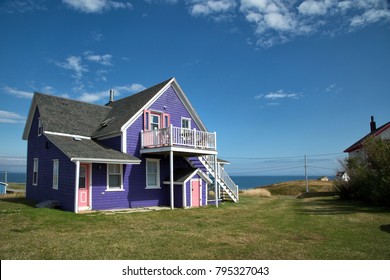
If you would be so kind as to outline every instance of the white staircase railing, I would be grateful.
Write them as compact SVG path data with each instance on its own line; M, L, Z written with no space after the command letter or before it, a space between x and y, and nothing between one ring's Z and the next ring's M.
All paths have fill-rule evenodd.
M208 170L216 179L216 183L218 183L222 188L230 197L234 202L238 202L239 198L239 191L238 187L224 169L220 164L217 164L218 174L218 176L215 176L214 164L211 161L210 157L206 156L202 157L199 157L199 159L202 163Z

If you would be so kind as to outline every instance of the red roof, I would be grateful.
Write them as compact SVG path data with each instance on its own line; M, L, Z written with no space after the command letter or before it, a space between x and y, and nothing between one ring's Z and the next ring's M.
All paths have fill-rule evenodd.
M388 122L365 136L349 147L343 152L350 153L359 149L361 149L362 145L363 142L370 136L377 136L381 134L390 127L390 122Z

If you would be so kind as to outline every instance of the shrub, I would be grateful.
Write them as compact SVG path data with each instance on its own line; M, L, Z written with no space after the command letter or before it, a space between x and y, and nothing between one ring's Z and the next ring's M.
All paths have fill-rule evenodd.
M243 193L245 195L253 196L266 197L270 198L271 197L271 193L266 189L262 188L258 188L254 189L244 190Z
M348 183L338 179L335 183L335 186L339 191L342 198L361 200L367 201L373 204L390 206L390 145L389 141L376 138L371 136L364 141L362 145L362 150L359 157L349 159L343 164L350 178Z

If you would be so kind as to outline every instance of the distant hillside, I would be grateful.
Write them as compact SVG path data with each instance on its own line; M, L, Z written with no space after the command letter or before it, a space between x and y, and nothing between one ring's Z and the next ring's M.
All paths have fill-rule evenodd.
M296 196L306 192L306 187L305 180L296 180L298 181L293 181L278 183L266 186L260 188L264 188L271 192L272 195L291 195ZM324 182L317 180L309 180L308 182L309 188L309 192L334 192L335 190L333 186L333 181Z

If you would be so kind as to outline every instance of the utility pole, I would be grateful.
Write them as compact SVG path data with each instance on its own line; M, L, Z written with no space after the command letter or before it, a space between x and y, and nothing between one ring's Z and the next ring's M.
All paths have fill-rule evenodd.
M305 154L304 158L304 162L305 174L306 190L306 194L307 193L309 192L308 181L307 166L307 157Z

